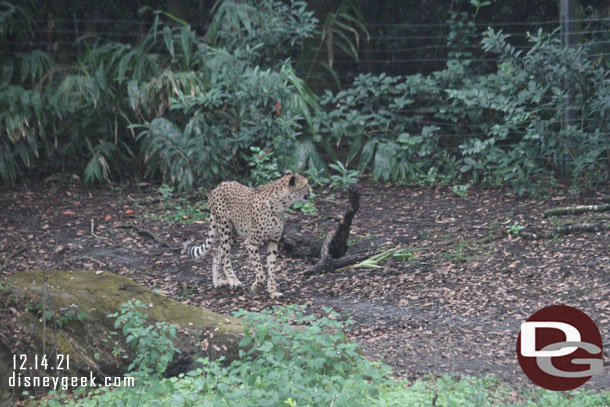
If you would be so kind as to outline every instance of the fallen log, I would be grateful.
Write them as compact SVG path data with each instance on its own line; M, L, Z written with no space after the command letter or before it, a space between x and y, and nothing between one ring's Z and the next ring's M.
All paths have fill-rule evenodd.
M285 225L282 237L279 243L280 250L287 256L293 258L320 258L324 239L310 233L305 233L300 230L302 226L289 219L288 219ZM348 200L349 204L343 217L339 219L338 225L333 234L334 238L330 248L330 255L334 258L339 258L345 255L352 221L359 207L359 191L350 189L348 192ZM334 219L339 218L334 216L321 219Z
M610 204L604 204L600 205L583 205L579 206L565 207L555 208L544 211L543 215L544 217L555 216L567 215L572 214L577 214L591 212L599 212L610 211Z
M299 225L289 219L288 219L285 225L282 237L279 244L280 250L289 257L294 258L315 258L319 256L322 245L322 239L316 236L302 232Z
M558 236L563 236L575 233L596 232L607 230L610 230L610 222L590 223L585 222L583 223L574 223L557 227L548 231L535 231L531 232L526 230L520 232L518 236L526 240L551 239Z
M233 317L216 313L201 307L190 306L159 294L134 282L127 277L108 272L76 270L65 271L59 270L40 271L29 270L14 273L1 279L2 293L0 297L0 377L8 378L14 372L10 362L15 354L33 355L22 361L31 369L40 369L40 365L34 366L34 355L51 355L62 354L69 358L69 373L74 376L96 376L103 382L102 376L117 376L125 374L136 356L123 335L114 335L114 331L122 331L115 325L115 319L107 316L120 310L120 304L137 299L147 307L139 310L150 325L160 322L177 325L176 336L171 342L182 352L174 354L166 373L173 376L190 371L200 366L198 359L208 357L213 360L222 356L228 361L238 359L243 348L238 344L243 337L242 321ZM17 405L2 403L6 395L22 393L9 386L8 380L0 380L0 405ZM116 354L116 350L121 350L121 358Z

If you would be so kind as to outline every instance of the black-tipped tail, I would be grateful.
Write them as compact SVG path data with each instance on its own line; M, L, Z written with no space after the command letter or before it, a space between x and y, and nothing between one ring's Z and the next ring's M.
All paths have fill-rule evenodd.
M205 245L197 245L195 244L191 241L187 241L183 243L183 247L185 251L188 256L195 259L201 257L205 255L209 249L209 247L207 251Z

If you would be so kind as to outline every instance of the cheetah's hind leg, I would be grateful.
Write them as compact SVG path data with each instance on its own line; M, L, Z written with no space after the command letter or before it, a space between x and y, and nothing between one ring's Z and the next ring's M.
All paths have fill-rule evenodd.
M229 280L225 277L224 272L220 273L219 267L221 266L222 262L222 258L220 254L220 250L218 249L214 252L212 267L212 272L213 288L219 288L224 287L229 285Z
M230 252L233 244L235 243L236 231L230 222L220 226L221 235L221 239L219 247L220 256L222 260L224 276L226 277L229 285L233 290L242 288L242 283L237 277L232 267L230 256Z
M267 270L268 274L267 283L267 288L269 295L271 299L279 299L284 295L278 291L277 286L275 279L275 269L276 261L278 250L278 242L274 241L269 241L267 248Z

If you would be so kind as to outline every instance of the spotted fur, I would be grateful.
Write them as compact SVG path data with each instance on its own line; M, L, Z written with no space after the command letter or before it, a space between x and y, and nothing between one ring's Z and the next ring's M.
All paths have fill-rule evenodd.
M198 258L206 255L217 242L218 248L213 258L212 275L214 288L228 285L232 288L238 288L242 285L233 270L230 258L230 251L237 235L244 238L250 261L256 272L256 278L251 290L256 293L261 289L267 279L267 289L271 298L277 298L282 295L277 289L274 272L279 242L285 222L284 212L295 202L307 200L312 191L305 177L287 172L285 176L271 183L253 189L236 182L223 182L210 193L208 200L211 214L209 234L204 244L196 245L189 241L184 243L184 248L189 257ZM260 261L258 249L262 245L267 245L267 277ZM222 264L223 275L218 270Z

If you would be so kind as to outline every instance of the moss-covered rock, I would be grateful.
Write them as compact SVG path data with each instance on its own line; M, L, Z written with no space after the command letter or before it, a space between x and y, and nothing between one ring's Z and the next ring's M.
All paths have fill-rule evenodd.
M119 311L121 303L136 299L149 306L143 312L148 314L151 322L165 321L179 326L176 345L181 351L168 367L168 374L174 374L190 370L197 358L204 355L213 358L223 355L229 360L233 359L237 354L242 327L238 319L184 304L158 294L135 283L126 277L106 272L82 271L30 271L17 273L0 280L0 308L5 310L0 316L0 377L7 378L13 374L13 355L27 354L27 363L33 362L34 355L49 355L49 366L54 366L55 354L70 355L70 370L62 373L69 376L108 375L119 375L125 372L132 358L123 352L117 354L116 349L127 350L123 336L115 333L114 319L106 316ZM0 402L9 390L7 380L3 379L0 385ZM55 373L40 371L31 375L51 374Z

